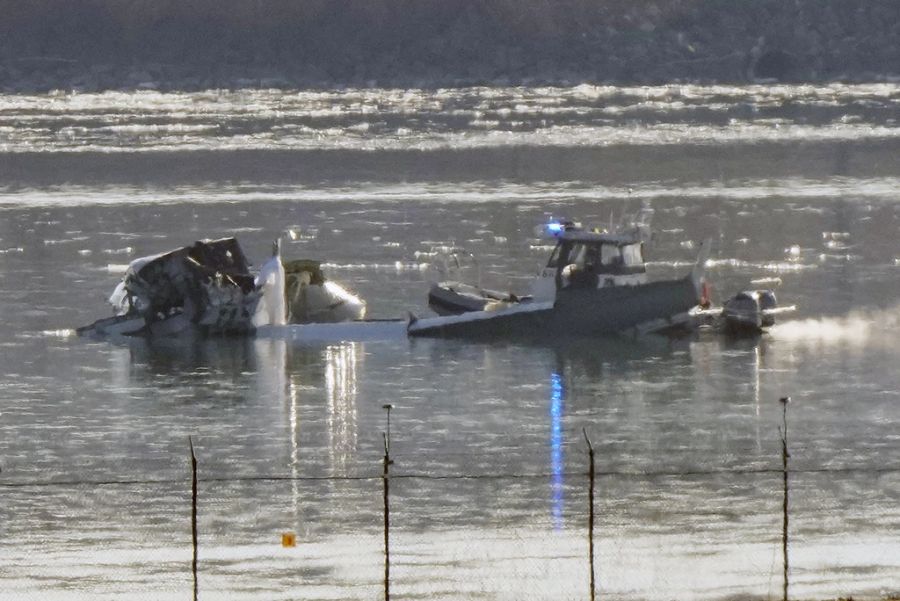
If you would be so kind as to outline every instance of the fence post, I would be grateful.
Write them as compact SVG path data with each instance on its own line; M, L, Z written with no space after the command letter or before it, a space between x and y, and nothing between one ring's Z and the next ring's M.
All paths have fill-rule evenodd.
M192 478L192 511L191 515L192 547L193 551L192 556L193 596L194 601L198 601L198 538L197 515L198 480L197 475L197 462L191 437L189 435L189 442L191 462Z
M383 459L383 508L384 530L384 553L385 557L384 574L384 591L385 601L390 601L390 517L389 494L389 467L392 462L390 458L390 440L389 436L390 428L390 412L393 406L388 404L382 406L387 412L388 435L383 433L384 454Z
M594 544L593 531L594 533L594 496L595 470L594 451L590 440L584 428L583 433L588 447L589 463L589 510L588 531L589 553L590 581L590 597L591 601L595 601L595 593Z
M783 601L788 601L789 575L789 562L788 547L789 525L789 481L788 460L790 456L788 449L787 414L787 407L790 397L783 397L779 399L783 409L783 422L781 430L782 438L783 494L783 516L782 539L783 563Z

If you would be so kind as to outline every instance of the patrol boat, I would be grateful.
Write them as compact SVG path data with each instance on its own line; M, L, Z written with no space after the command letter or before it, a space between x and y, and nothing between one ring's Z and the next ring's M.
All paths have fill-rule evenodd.
M546 234L557 241L546 265L532 283L531 295L521 296L485 293L476 287L460 288L448 283L433 285L429 295L432 300L439 296L444 315L431 318L411 319L407 332L412 336L436 336L484 339L513 338L539 339L548 337L604 335L630 331L644 333L667 329L690 320L689 312L704 303L704 272L710 244L704 242L693 269L681 279L649 281L643 257L643 248L650 230L644 223L616 232L588 230L573 222L554 222L545 227Z

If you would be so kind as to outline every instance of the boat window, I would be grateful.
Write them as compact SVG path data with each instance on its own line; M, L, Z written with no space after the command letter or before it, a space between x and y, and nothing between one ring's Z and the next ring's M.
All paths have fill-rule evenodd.
M584 264L586 268L595 269L599 267L601 263L601 256L600 258L601 247L595 244L586 245Z
M630 244L622 247L622 255L626 266L638 266L643 264L643 261L641 249L641 244Z
M581 267L585 265L587 250L585 245L581 243L574 244L570 253L568 263Z
M618 246L611 244L604 244L601 248L601 261L603 265L613 265L621 262L621 255Z
M552 253L548 262L547 267L552 268L557 268L560 264L561 259L566 258L560 256L563 254L569 255L563 252L564 243L558 243L554 249Z

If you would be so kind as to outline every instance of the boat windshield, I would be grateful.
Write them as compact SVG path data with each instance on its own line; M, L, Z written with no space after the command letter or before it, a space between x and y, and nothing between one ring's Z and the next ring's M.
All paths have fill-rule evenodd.
M625 267L632 267L643 266L644 262L642 254L642 244L636 244L626 245L621 247L621 252Z
M562 241L554 250L548 263L548 267L559 269L571 264L580 269L586 269L598 273L641 273L645 271L641 243L621 245L613 243L604 243L573 241Z

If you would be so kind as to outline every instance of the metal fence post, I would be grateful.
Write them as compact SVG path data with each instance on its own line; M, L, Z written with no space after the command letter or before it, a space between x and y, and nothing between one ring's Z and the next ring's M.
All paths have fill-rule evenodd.
M390 403L382 406L387 412L387 434L383 433L384 454L383 459L383 508L384 530L384 554L385 558L384 573L384 593L385 601L390 601L390 516L389 493L389 467L392 462L390 458L390 412L393 407Z
M197 462L191 437L189 435L189 441L192 476L192 508L191 519L192 541L192 551L193 600L197 601L199 592L198 585L198 538L197 515L198 482L197 471Z
M595 593L594 544L593 531L594 533L594 498L595 470L594 451L590 440L584 428L583 433L588 447L589 465L589 508L588 531L589 553L590 581L590 597L591 601L595 601Z
M783 516L782 539L783 563L783 601L788 601L789 575L789 561L788 548L789 526L789 481L788 460L790 456L788 449L787 414L787 408L790 397L783 397L778 401L782 404L783 412L783 422L781 430L782 438L783 495Z

